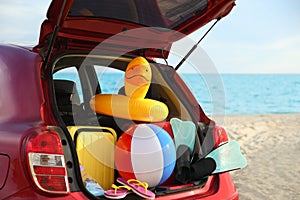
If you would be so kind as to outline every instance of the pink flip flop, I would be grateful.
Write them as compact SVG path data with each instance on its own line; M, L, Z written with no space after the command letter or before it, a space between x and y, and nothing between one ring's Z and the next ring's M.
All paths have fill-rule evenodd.
M107 190L104 192L104 196L110 199L120 199L125 198L125 196L129 194L130 192L131 194L131 188L127 186L117 186L114 184L112 184L112 188L115 188L113 189Z
M128 187L136 194L144 198L149 199L155 199L155 195L152 191L148 190L148 183L139 181L134 179L129 179L129 180L122 178L117 178L117 182L123 185Z

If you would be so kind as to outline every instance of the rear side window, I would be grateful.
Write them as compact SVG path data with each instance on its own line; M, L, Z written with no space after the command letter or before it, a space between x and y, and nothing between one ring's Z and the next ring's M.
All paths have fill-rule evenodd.
M67 91L67 88L66 88L69 81L69 87L72 87L71 84L73 84L73 89L74 91L75 89L78 94L79 102L76 103L83 103L82 92L81 82L80 81L78 72L76 68L74 67L70 67L68 68L67 68L60 70L53 75L54 83L55 84L56 82L56 87L60 83L66 87L62 86L61 85L62 90L64 87ZM65 81L65 85L64 83Z
M101 93L108 94L118 94L124 85L124 72L120 70L115 69L106 67L105 66L95 65L94 67L97 74L97 76L101 89Z

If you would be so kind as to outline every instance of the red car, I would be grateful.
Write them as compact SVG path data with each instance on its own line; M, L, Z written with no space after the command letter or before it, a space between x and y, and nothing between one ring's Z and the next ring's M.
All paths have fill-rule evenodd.
M167 64L162 64L157 61L167 59L173 42L177 41L215 19L219 19L227 15L235 5L235 0L187 0L183 1L161 0L155 1L149 0L139 1L53 0L49 8L46 19L41 26L39 43L32 48L0 44L0 171L0 199L105 199L110 197L100 192L110 189L112 184L118 185L117 180L121 176L130 178L139 168L146 168L159 162L159 156L149 157L154 159L146 165L139 158L135 158L133 151L145 151L134 146L135 133L144 125L158 137L155 129L149 129L150 125L162 128L167 135L165 140L158 139L160 145L164 145L160 151L163 159L176 155L176 159L168 167L164 162L160 173L166 176L159 182L151 182L157 175L150 176L148 171L139 171L135 178L149 180L149 190L154 193L156 199L238 199L238 193L227 169L215 174L217 160L213 161L206 156L228 142L228 137L224 129L207 117L194 96L175 69ZM166 106L163 111L146 119L139 116L145 107L137 108L140 104L132 105L128 87L122 88L127 71L127 67L135 57L144 57L152 73L144 97L139 97L143 103L147 98ZM179 148L172 121L175 117L180 122L189 122L194 129L191 150L182 152L186 157L179 155ZM111 95L121 99L115 103L104 104L100 98ZM130 173L122 171L123 165L135 165ZM141 199L139 195L126 193L125 199ZM130 149L118 155L116 147ZM131 107L138 116L134 118L131 113L126 113ZM169 138L176 143L161 144ZM123 134L134 131L128 140ZM129 99L127 103L120 103L123 97ZM183 162L187 172L179 169ZM129 155L131 159L127 160L122 157ZM147 115L155 106L146 111ZM147 140L150 146L155 145ZM130 143L131 149L125 144ZM194 166L196 171L190 171ZM92 189L87 186L93 184Z

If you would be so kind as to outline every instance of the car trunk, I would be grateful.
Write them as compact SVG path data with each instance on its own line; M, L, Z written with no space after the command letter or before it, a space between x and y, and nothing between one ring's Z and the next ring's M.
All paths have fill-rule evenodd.
M77 94L74 93L74 85L70 83L65 72L60 74L63 75L56 79L54 75L64 68L71 66L80 66L78 72L79 76L87 76L80 78L81 82L76 84L77 88L81 87L84 88L94 82L93 77L97 76L94 70L90 71L91 61L96 66L104 65L104 63L110 63L109 67L124 71L128 63L133 58L127 57L121 57L94 55L89 55L82 52L68 54L67 51L64 55L58 56L54 63L53 69L54 81L49 84L54 84L53 98L57 98L49 102L57 102L52 107L57 125L63 128L70 142L74 144L74 149L72 151L77 153L78 162L74 161L77 177L72 177L73 180L78 180L78 184L82 191L85 191L88 196L91 191L86 191L86 184L91 183L98 184L105 190L110 189L120 175L119 170L115 168L116 148L118 148L118 142L122 136L133 128L142 124L151 124L163 128L168 134L173 135L172 127L170 122L172 118L178 118L184 121L189 121L196 125L196 139L193 153L186 158L182 158L182 162L196 160L202 158L214 148L217 140L214 122L207 117L201 108L193 95L177 73L171 66L155 63L151 63L153 75L151 86L147 94L147 98L163 101L169 107L169 114L167 119L161 122L141 122L122 119L104 115L100 115L91 111L89 106L83 106L89 104L82 103L78 104ZM168 195L174 195L192 191L193 190L200 191L204 190L201 195L207 195L206 184L216 182L211 176L208 180L206 174L195 179L182 177L178 179L175 178L176 174L172 173L165 181L149 188L155 193L157 198L164 198ZM99 93L98 86L92 86L92 91L82 91L85 97L80 97L83 99L90 99L92 95ZM137 195L129 195L127 199L138 199ZM211 167L205 164L201 165L203 169ZM121 162L131 162L129 158ZM104 77L101 73L100 79ZM92 56L91 60L87 59ZM107 62L109 57L110 62Z

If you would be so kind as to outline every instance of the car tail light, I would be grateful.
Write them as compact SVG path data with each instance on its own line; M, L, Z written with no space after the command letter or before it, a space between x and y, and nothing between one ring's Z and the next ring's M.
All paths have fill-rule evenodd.
M69 191L69 186L64 155L61 141L59 135L54 131L44 128L33 130L26 142L26 155L28 168L32 178L37 188L45 192L55 194L67 194Z
M214 148L216 148L221 145L229 141L229 139L225 129L222 127L216 125L215 127L214 125L213 132L213 136L215 144L214 143Z

